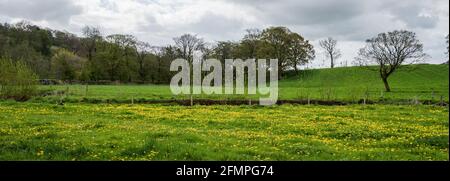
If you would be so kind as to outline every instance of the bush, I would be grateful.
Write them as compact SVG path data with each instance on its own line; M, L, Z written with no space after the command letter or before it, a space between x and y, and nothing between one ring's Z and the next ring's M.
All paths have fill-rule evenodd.
M0 98L5 99L14 99L18 101L25 101L29 99L33 96L37 94L37 81L38 77L33 71L22 62L19 61L15 62L9 59L0 59Z
M87 69L83 68L86 63L84 59L79 57L73 53L67 50L63 49L54 49L54 55L51 60L51 71L52 77L59 80L68 81L72 81L78 79L86 79L86 77L89 73Z

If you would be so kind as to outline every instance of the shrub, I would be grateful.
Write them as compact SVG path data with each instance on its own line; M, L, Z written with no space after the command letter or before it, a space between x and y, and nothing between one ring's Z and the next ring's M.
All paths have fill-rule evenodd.
M0 59L0 98L5 99L14 99L18 101L25 101L29 99L33 96L37 94L37 81L38 77L33 71L22 62L19 61L15 62L10 59Z
M73 53L67 50L63 49L54 49L54 55L51 60L51 73L53 77L54 78L59 80L68 81L72 81L78 79L85 79L88 74L88 70L82 67L86 64L86 60L77 56Z

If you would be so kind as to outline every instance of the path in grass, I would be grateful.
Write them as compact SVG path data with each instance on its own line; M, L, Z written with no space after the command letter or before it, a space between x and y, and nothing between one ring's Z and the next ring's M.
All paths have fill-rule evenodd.
M287 105L270 107L246 106L196 106L192 107L148 105L67 104L63 106L56 106L52 104L43 104L4 102L0 105L0 160L448 160L448 132L449 126L448 108L428 106L383 106L379 105L365 106L297 106Z

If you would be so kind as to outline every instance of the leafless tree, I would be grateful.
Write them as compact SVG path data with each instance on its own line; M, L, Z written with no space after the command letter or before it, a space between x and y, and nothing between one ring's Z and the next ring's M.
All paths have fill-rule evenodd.
M416 63L423 60L428 56L423 52L423 45L417 38L415 33L413 32L401 30L402 31L395 31L386 33L382 33L375 37L366 41L366 46L359 51L359 56L355 59L359 62L365 65L369 65L373 63L377 64L379 67L379 72L387 92L391 91L388 81L388 77L394 73L402 64L408 63Z
M325 50L326 54L326 56L330 58L331 62L331 68L334 68L335 66L335 60L339 59L341 56L341 52L338 48L337 50L337 40L334 40L334 39L330 37L328 38L319 42L321 47Z
M182 58L183 58L187 60L191 63L193 62L194 54L197 50L198 51L202 50L205 44L203 39L197 37L197 35L186 34L179 37L174 38L175 46L180 50Z
M139 42L135 43L135 48L138 66L138 71L139 77L141 81L145 81L147 77L148 72L146 64L146 61L145 61L147 57L151 52L152 50L152 46L146 42L138 41Z
M87 52L87 56L89 61L92 61L93 55L95 53L97 44L102 38L99 28L87 26L85 26L82 30L82 32L85 38L84 37L83 42L82 44L85 49Z

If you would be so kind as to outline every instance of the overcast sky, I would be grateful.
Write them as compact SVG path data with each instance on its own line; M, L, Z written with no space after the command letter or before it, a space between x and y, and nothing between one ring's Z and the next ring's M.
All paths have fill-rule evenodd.
M197 34L210 42L225 40L240 40L248 28L257 28L261 29L271 26L285 26L312 41L317 52L317 57L313 66L321 66L324 62L325 58L318 45L318 40L331 36L339 41L339 47L343 53L343 57L339 61L351 63L356 55L358 49L364 45L364 40L374 36L381 32L403 29L416 32L420 40L424 43L426 53L431 56L427 63L442 63L448 58L443 54L446 50L445 37L449 31L449 0L443 0L277 0L0 0L0 22L14 23L23 20L27 20L38 25L79 34L84 25L96 26L100 27L104 35L118 33L135 35L140 39L155 45L166 45L172 43L172 38L187 33Z

